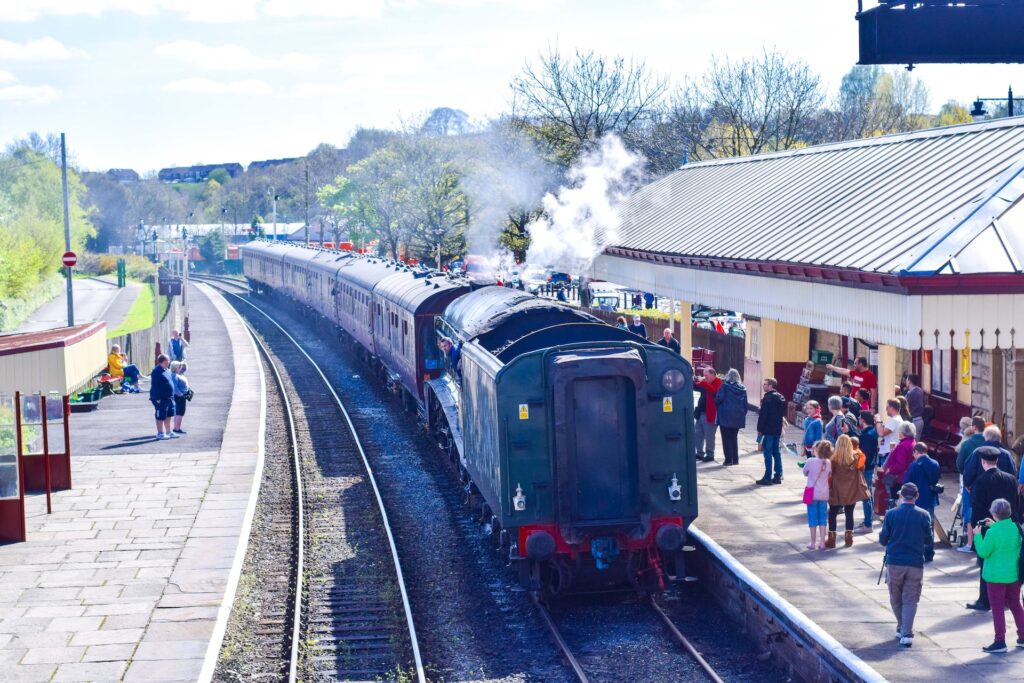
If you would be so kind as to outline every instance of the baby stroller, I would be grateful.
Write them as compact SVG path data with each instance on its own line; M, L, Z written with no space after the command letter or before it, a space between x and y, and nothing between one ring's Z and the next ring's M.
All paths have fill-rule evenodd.
M945 532L950 546L958 545L957 541L961 538L964 525L964 521L962 511L962 493L959 493L950 511L953 513L953 518L950 524L948 531ZM967 540L965 536L963 540Z

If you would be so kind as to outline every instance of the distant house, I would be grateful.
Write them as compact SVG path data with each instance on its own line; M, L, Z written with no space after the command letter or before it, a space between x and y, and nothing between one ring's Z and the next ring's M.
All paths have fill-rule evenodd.
M298 161L298 158L282 158L280 159L273 159L257 161L254 161L250 163L247 169L249 171L256 169L264 169L280 165L292 163Z
M161 169L158 173L158 180L169 183L190 182L203 182L207 180L211 172L217 169L224 169L232 178L244 171L243 167L237 163L228 163L224 164L195 165L187 167L174 167Z
M114 168L107 171L105 175L112 179L122 184L139 182L140 178L138 173L131 169L126 169Z

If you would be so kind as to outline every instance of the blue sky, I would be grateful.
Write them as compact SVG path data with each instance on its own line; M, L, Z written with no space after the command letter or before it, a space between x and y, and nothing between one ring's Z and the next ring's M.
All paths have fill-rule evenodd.
M855 0L352 0L0 0L0 144L31 132L66 132L75 158L83 168L131 167L143 172L174 164L213 163L302 155L321 141L342 146L356 126L392 126L440 106L457 107L480 119L508 108L508 80L548 45L638 57L675 81L702 73L712 55L742 57L772 46L808 61L832 89L857 58ZM1016 77L1024 95L1021 66L923 65L913 72L931 88L933 110L952 97L968 103L975 96L1001 96Z

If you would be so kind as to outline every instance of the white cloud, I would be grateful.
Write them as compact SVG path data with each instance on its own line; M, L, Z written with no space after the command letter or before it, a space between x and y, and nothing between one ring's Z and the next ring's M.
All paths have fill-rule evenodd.
M263 12L269 16L276 17L311 17L334 18L374 18L380 16L383 12L385 4L383 0L267 0L262 7Z
M190 78L170 82L163 87L164 91L187 93L213 94L271 95L272 89L266 82L255 79L223 82L205 78Z
M336 83L324 83L310 82L295 85L290 94L295 97L319 97L337 95L349 90L344 84Z
M208 46L193 40L179 40L159 46L155 49L158 54L211 70L277 69L300 70L315 69L319 64L319 60L311 56L299 53L290 53L275 57L262 57L254 54L248 49L240 45L228 44L220 46Z
M0 70L0 83L7 83L12 82L16 80L13 74L6 71Z
M38 86L20 85L10 85L12 86L0 87L0 101L7 102L34 104L45 104L57 98L58 94L56 89L47 85Z
M351 74L358 75L371 74L376 76L407 75L424 73L430 70L430 65L422 54L391 51L355 53L346 57L341 64L344 71Z
M58 61L83 56L82 51L69 49L59 41L51 37L47 37L37 40L31 40L21 43L5 40L0 40L0 61Z
M168 0L164 3L167 10L182 13L184 20L199 23L229 23L255 20L260 17L259 2L255 0Z

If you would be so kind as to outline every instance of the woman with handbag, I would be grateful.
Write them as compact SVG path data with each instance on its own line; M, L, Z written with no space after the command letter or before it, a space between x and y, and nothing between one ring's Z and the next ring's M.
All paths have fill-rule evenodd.
M186 411L187 402L190 400L193 394L186 376L187 367L185 362L175 361L171 363L171 371L173 380L175 409L173 432L180 435L184 435L188 433L181 429L181 424Z
M825 549L827 516L829 496L829 481L832 471L832 465L830 461L832 453L832 446L828 441L822 440L816 443L813 450L814 457L808 459L803 469L803 473L807 478L807 485L804 490L803 501L807 508L807 517L810 534L810 542L807 546L808 550L819 549ZM820 542L817 536L820 527Z
M828 532L825 548L836 548L837 522L838 514L842 509L845 519L845 547L850 547L853 542L853 530L854 526L853 513L856 504L868 498L867 485L861 473L862 464L858 462L858 456L850 436L843 434L837 440L835 449L831 458L832 472L829 488Z

